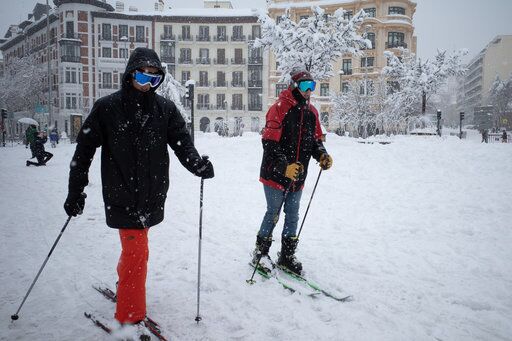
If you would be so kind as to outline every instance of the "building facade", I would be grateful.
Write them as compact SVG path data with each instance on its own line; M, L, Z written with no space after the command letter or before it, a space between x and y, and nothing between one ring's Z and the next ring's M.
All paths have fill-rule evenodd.
M512 73L512 35L499 35L492 40L489 44L468 63L468 69L465 75L461 80L457 93L457 111L466 113L467 118L469 123L479 124L481 118L477 118L485 107L493 104L489 102L489 91L493 83L497 76L502 80L508 79Z
M292 19L297 22L301 19L311 14L311 6L314 4L324 9L326 13L334 13L337 9L342 8L347 11L345 17L349 19L361 10L365 11L368 15L361 27L367 32L367 37L372 43L372 48L364 50L361 57L346 55L339 60L334 62L334 70L339 70L337 74L330 79L318 80L318 85L313 96L313 100L319 109L322 123L328 129L332 111L329 97L331 92L337 93L347 89L350 81L357 79L366 79L371 80L377 78L382 70L388 64L383 51L398 51L397 48L405 48L416 54L417 41L414 31L413 18L417 5L411 0L373 0L335 1L273 0L269 8L269 14L273 19L277 19L288 9ZM286 88L288 84L279 84L278 81L281 76L277 71L276 59L270 52L268 77L269 83L269 92L267 93L270 103L275 100L280 92Z

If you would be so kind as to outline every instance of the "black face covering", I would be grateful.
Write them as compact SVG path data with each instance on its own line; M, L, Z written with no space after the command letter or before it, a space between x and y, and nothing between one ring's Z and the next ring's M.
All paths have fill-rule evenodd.
M307 103L307 99L303 97L298 88L294 88L292 91L292 94L293 96L297 101L298 102L303 105Z

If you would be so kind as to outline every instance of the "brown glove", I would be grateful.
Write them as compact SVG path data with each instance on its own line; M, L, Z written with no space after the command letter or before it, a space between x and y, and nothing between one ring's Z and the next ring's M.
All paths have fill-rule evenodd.
M332 157L328 154L327 153L323 153L320 158L319 164L322 169L325 170L329 169L332 165L333 161Z
M290 164L286 167L285 176L293 181L297 181L299 177L299 176L304 170L304 168L302 164L298 162Z

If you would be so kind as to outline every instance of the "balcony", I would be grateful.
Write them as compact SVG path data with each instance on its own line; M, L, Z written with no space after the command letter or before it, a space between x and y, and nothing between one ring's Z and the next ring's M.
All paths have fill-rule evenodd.
M101 41L112 41L112 35L110 34L98 34L98 40Z
M211 110L213 109L213 105L212 105L208 103L197 103L196 106L197 109L200 110Z
M232 87L240 88L244 88L245 86L245 82L243 81L232 81L231 84Z
M171 34L161 34L160 36L160 40L163 41L174 41L176 40L176 36Z
M342 76L348 75L352 75L353 71L352 69L342 69L343 73Z
M228 59L226 58L220 59L214 58L213 63L216 65L227 65L228 63Z
M234 65L241 65L246 64L246 59L244 58L231 58L231 64Z
M225 81L214 81L213 83L213 87L227 87L227 84L229 84Z
M222 36L217 35L212 37L214 41L222 42L226 42L228 39L229 38L225 35L220 35Z
M196 35L196 41L201 42L209 42L211 39L212 38L208 35Z
M68 40L80 40L78 33L74 33L68 32L70 33L64 33L60 36L59 40L65 39Z
M80 56L64 55L62 55L61 58L61 62L67 62L76 63L80 63Z
M234 42L245 42L246 40L246 36L244 35L235 35L231 36L231 41Z
M261 103L258 103L254 104L249 104L248 110L251 111L262 111L263 109L262 105Z
M400 47L407 48L407 43L406 43L402 41L397 41L393 42L386 42L385 44L385 48L398 48Z
M211 64L211 60L210 58L206 58L202 57L203 58L196 58L196 64Z
M226 110L227 106L226 103L220 103L222 104L217 104L215 108L217 110Z
M165 63L171 64L175 64L176 59L175 56L161 56L161 61Z
M250 80L248 83L248 87L251 88L262 88L262 80Z
M212 84L208 81L203 81L201 82L202 81L196 83L196 87L210 87L211 85Z
M238 110L242 111L245 110L245 105L241 104L232 104L230 108L232 110Z
M193 62L191 58L182 58L180 57L178 61L179 64L193 64Z
M193 41L193 40L192 36L188 35L179 35L178 38L179 41Z
M263 57L250 57L248 60L248 64L252 64L261 65L263 64Z

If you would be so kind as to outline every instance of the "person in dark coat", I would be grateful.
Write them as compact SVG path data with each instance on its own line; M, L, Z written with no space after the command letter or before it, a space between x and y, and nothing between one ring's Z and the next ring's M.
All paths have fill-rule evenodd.
M503 143L507 143L508 139L507 131L504 129L502 133L502 141Z
M122 324L140 324L146 315L146 297L145 286L148 256L148 229L162 222L169 183L169 164L168 145L172 149L182 165L193 174L206 179L214 176L213 164L208 160L200 157L186 128L185 121L173 102L155 93L165 76L161 63L155 51L147 48L136 48L132 53L127 64L120 90L97 100L78 134L76 150L71 162L69 178L69 192L63 208L70 217L83 212L86 196L83 192L88 182L88 171L97 148L101 148L101 171L103 195L107 226L119 230L122 250L117 269L119 277L115 318Z
M298 241L296 233L299 217L298 213L303 186L308 173L309 160L312 157L319 162L322 169L329 169L332 164L332 159L327 152L321 140L322 132L317 110L309 101L310 96L316 84L309 72L305 70L300 70L291 74L291 84L288 89L280 93L278 101L271 106L266 115L266 124L262 134L263 156L260 171L260 180L263 184L267 205L267 209L256 238L256 247L253 253L253 265L260 259L261 268L269 271L274 265L268 254L272 241L273 230L278 221L281 208L284 207L285 218L281 239L281 250L277 264L295 273L300 274L302 270L302 264L294 257Z
M31 152L31 158L33 158L36 156L34 150L35 143L38 133L37 128L36 126L31 124L26 130L25 133L26 143L28 147L29 145Z
M47 141L47 137L45 132L41 131L36 135L34 140L31 145L31 149L38 162L34 162L27 160L26 162L26 166L32 166L30 165L39 166L45 166L48 161L53 157L52 153L45 151L44 145Z

